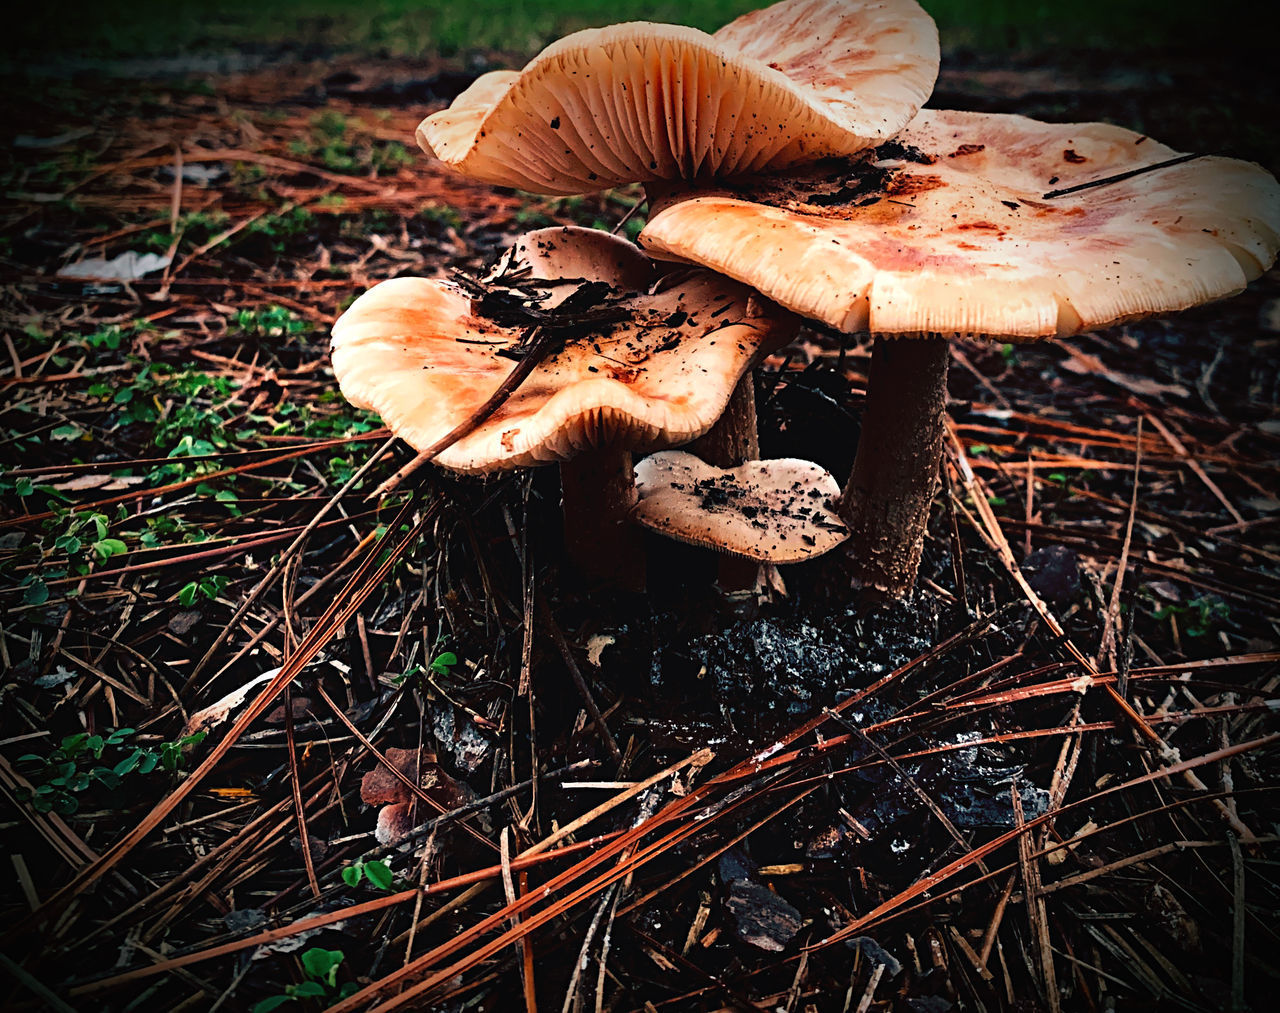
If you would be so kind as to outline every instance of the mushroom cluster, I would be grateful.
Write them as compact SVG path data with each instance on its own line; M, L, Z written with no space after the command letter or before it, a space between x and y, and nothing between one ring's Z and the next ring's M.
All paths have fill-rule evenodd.
M855 465L842 493L840 513L851 530L851 560L857 582L893 596L906 594L915 580L938 471L943 437L949 336L969 336L1014 342L1063 337L1152 314L1182 309L1238 292L1270 266L1280 246L1280 184L1259 165L1220 157L1187 158L1143 135L1105 123L1051 124L1011 115L924 110L892 141L851 160L830 160L780 174L716 181L712 186L665 186L639 241L653 255L702 265L753 286L782 306L841 331L875 334L867 405Z
M526 236L484 282L463 285L406 278L384 283L357 301L334 328L334 364L344 392L444 466L466 471L560 461L571 555L590 573L637 553L631 521L760 560L807 559L844 541L856 584L889 596L905 596L914 585L939 468L951 336L1027 341L1072 334L1233 294L1269 267L1280 248L1280 184L1257 165L1225 158L1182 156L1142 135L1104 124L1047 124L1017 116L921 110L939 70L936 28L914 0L784 0L708 35L678 26L638 23L576 33L550 46L521 71L488 74L418 129L421 147L460 172L485 181L551 194L584 193L627 182L646 182L653 207L638 242L662 267L622 241L580 229ZM793 314L875 339L868 398L855 465L842 490L811 464L756 462L749 369L795 329ZM630 455L688 444L724 417L713 440L689 446L699 455L657 453L632 470ZM716 540L734 526L768 548L735 549Z
M744 286L704 269L682 270L658 278L653 263L630 242L587 229L557 228L527 234L482 284L399 277L382 283L360 296L333 327L332 360L346 399L378 413L396 434L419 451L436 446L464 420L476 415L524 360L532 362L528 376L488 413L433 457L440 465L469 474L550 463L561 465L567 550L586 573L637 586L643 572L641 551L629 515L637 499L631 454L685 444L708 432L721 416L741 378L760 357L792 339L794 318ZM529 349L534 333L548 340L541 353Z

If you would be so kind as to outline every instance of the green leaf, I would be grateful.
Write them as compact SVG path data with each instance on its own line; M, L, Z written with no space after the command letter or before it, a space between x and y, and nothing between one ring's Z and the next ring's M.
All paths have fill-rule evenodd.
M323 984L318 981L305 981L295 985L289 986L288 990L294 997L303 997L322 998L326 996L327 992Z
M27 477L20 477L16 480L15 487L15 492L19 497L31 495L35 489L32 480Z
M27 605L37 606L45 603L49 597L49 590L44 581L37 577L33 579L24 589L22 601Z
M73 757L86 749L89 738L88 733L82 732L64 736L60 743L59 748L67 757Z
M301 962L306 972L311 978L319 980L331 980L333 975L344 958L343 951L325 949L313 946L301 955Z
M106 538L94 543L93 548L100 561L104 562L114 556L128 552L126 542L116 538Z
M251 1013L270 1013L274 1010L287 1003L294 1001L293 995L275 995L262 1000L255 1004L252 1008Z
M452 667L458 663L457 655L452 652L444 652L436 657L431 663L431 669L438 674L443 675L449 675Z
M389 889L393 880L393 873L384 862L375 860L364 863L364 874L371 884L377 888L384 891Z
M341 872L341 876L344 882L350 887L355 887L360 881L362 874L362 866L358 863L343 867Z
M176 742L167 742L161 744L160 749L159 758L165 770L171 773L176 771L180 765L181 757L181 749Z
M139 748L135 748L131 754L116 764L113 769L113 773L120 777L128 774L138 767L143 758L143 751Z
M178 593L178 601L184 607L189 607L193 604L198 592L198 587L197 583L193 581L184 586Z

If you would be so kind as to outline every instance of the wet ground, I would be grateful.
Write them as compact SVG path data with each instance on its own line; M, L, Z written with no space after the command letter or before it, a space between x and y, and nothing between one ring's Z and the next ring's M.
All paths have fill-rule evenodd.
M522 991L541 1008L682 1009L1209 1009L1261 1007L1276 975L1272 706L1277 670L1280 279L1273 271L1235 300L1172 317L1028 348L956 343L948 409L954 434L915 596L893 607L860 601L832 557L783 569L784 592L728 598L716 592L713 555L651 539L649 596L586 589L561 561L557 476L552 468L482 482L426 471L381 505L361 498L412 455L396 447L297 550L280 555L381 441L376 422L341 405L326 365L327 326L356 292L385 277L482 268L522 229L559 222L614 227L640 198L637 190L555 201L456 181L411 151L416 120L465 86L480 65L328 60L243 68L234 77L133 78L106 93L85 76L45 82L36 103L9 106L5 204L4 550L3 829L12 864L4 951L25 968L5 1002L35 1009L31 980L81 1009L251 1007L292 987L315 1009L351 988L430 986L430 1009L511 1009ZM1222 66L953 55L932 104L1124 123L1181 149L1221 151L1280 165L1271 130L1275 85ZM809 332L767 363L758 380L763 453L811 458L841 476L851 465L870 348ZM313 664L206 769L243 704L199 742L179 742L190 714L303 657ZM131 251L170 256L165 272L115 284L56 277L64 262ZM393 796L417 825L477 801L477 810L396 848L374 838L379 806ZM502 865L592 811L568 841L616 835L502 875ZM381 574L359 568L375 535L390 546L410 526L400 559ZM379 753L393 759L409 786L361 795ZM68 909L64 903L101 854L120 863ZM126 835L179 790L187 796L136 841ZM302 955L319 948L343 953L331 978ZM1001 561L1001 546L1052 614L1051 622ZM386 862L391 889L355 874L364 862ZM65 740L103 734L98 757ZM277 561L279 580L243 607ZM45 786L46 809L21 800Z

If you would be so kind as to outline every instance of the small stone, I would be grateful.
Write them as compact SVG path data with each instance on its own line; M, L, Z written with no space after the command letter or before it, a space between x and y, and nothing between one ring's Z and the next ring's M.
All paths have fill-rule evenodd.
M734 919L738 938L760 949L775 952L782 951L799 930L804 921L800 912L787 901L763 885L749 880L739 879L730 883L726 907Z

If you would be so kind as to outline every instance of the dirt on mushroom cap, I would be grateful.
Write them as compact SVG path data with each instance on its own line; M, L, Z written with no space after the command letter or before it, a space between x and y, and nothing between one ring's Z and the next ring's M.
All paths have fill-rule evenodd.
M795 171L714 184L714 188L670 187L662 194L639 242L657 256L699 263L754 286L788 308L842 330L906 335L969 334L1021 339L1061 336L1139 316L1184 308L1237 292L1269 266L1280 247L1280 184L1259 165L1209 156L1051 199L1044 194L1167 160L1178 153L1136 132L1104 124L1048 124L1013 115L924 110L892 142L853 160L833 160Z
M687 27L639 22L574 33L548 47L521 72L501 71L484 75L447 109L426 118L418 129L419 145L466 175L492 183L552 194L584 193L634 181L759 171L857 151L892 135L920 108L933 87L939 64L937 33L931 18L912 0L786 0L738 19L711 36Z
M792 458L747 462L733 469L718 469L689 453L667 451L648 456L635 466L639 501L631 514L637 522L678 540L765 562L792 563L819 556L843 542L849 534L832 507L840 488L834 477L814 463Z
M465 473L568 460L584 449L617 446L649 450L689 442L714 425L737 382L764 348L771 349L791 336L793 317L737 284L701 269L666 280L652 295L611 288L611 308L622 312L578 328L544 359L491 417L439 455L438 464ZM376 411L396 434L418 450L428 447L482 405L515 367L514 359L537 317L528 326L484 316L472 282L469 291L452 282L401 277L383 283L361 296L333 327L333 362L344 394L351 403ZM602 280L565 279L570 288L609 285ZM539 280L540 291L559 287Z

